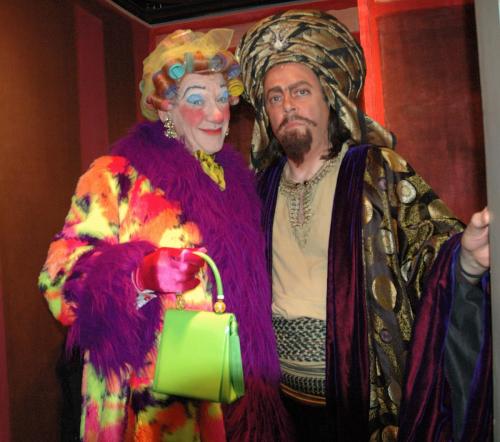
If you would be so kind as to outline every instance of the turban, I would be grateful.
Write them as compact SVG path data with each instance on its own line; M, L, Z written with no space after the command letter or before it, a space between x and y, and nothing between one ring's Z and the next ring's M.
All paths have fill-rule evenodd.
M252 152L254 156L269 144L268 133L269 120L265 110L263 89L264 77L267 71L275 65L286 63L298 63L306 65L317 75L330 108L336 112L341 123L350 133L350 142L355 144L368 143L392 148L395 143L392 133L360 111L355 102L363 86L366 70L365 61L362 49L345 26L330 14L320 11L307 11L291 10L268 17L253 25L242 38L236 51L236 56L240 63L245 91L244 97L255 107L256 117L252 142Z

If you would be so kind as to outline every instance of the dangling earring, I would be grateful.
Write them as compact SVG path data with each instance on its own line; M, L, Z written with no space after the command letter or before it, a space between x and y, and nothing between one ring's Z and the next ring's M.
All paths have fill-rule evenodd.
M227 137L229 134L229 128L228 126L225 133L225 137Z
M167 115L163 121L163 124L165 129L164 131L164 135L168 138L177 138L178 136L177 132L176 132L174 124L171 119L170 119Z

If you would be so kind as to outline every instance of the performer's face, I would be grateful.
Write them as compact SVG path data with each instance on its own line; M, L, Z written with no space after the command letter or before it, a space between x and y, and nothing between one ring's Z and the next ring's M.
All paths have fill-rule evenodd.
M222 74L211 74L205 75L193 73L185 76L180 83L176 103L171 111L171 115L176 131L181 139L183 139L187 147L193 152L200 149L210 154L217 152L222 148L223 143L228 126L230 116L228 91L226 86L226 82Z
M327 149L329 144L328 133L329 108L324 96L320 83L315 73L305 65L296 63L277 64L266 73L264 81L264 89L265 107L274 134L289 156L286 145L289 139L299 139L306 143L309 138L309 147Z

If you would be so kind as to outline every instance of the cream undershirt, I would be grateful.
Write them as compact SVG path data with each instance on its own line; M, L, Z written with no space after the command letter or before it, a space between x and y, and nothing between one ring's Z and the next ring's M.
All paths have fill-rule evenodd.
M290 319L301 317L307 317L326 320L326 297L327 281L328 247L334 194L341 160L347 149L344 148L334 166L318 184L312 202L312 215L307 243L301 248L290 225L286 198L279 190L273 226L272 284L273 296L272 313Z

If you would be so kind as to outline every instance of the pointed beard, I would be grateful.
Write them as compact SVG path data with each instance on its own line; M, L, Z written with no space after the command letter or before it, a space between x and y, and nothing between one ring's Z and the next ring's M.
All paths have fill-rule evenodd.
M312 143L312 134L309 128L306 128L305 132L295 130L284 134L279 140L282 147L287 157L298 166L303 163L305 154L310 151Z

